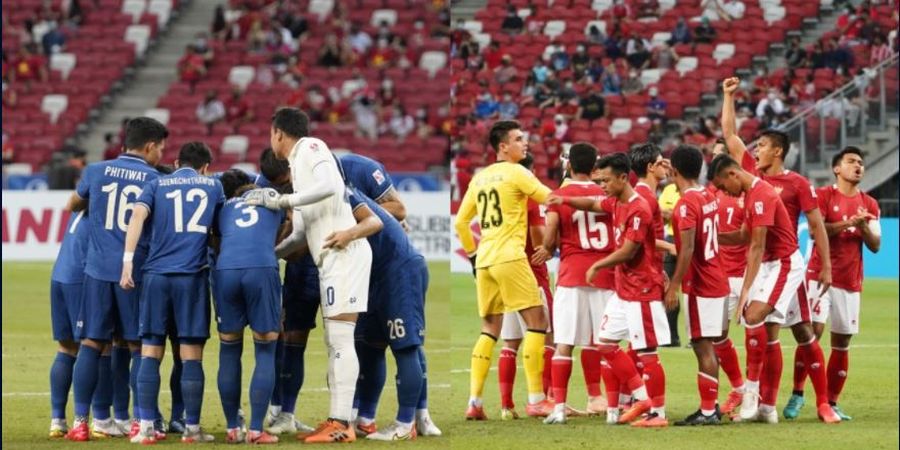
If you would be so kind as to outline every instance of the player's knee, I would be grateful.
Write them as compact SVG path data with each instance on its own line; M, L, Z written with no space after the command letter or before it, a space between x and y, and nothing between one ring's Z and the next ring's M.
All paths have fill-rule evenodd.
M519 349L521 343L521 339L506 339L508 340L504 340L504 344L503 347L506 348L514 350L518 350L518 347Z
M226 332L220 332L219 337L221 341L230 342L234 342L242 340L243 336L243 333L233 332L234 333Z
M79 344L73 341L68 340L58 341L59 348L58 346L58 351L69 355L73 357L77 355Z
M798 343L806 343L814 340L815 336L812 329L811 325L808 323L800 323L792 326L792 332L795 338Z
M179 351L182 362L183 361L202 360L203 346L202 344L192 343L187 343L183 340L182 340Z
M151 335L143 337L142 344L140 348L142 357L148 357L156 359L162 359L165 348L165 336L155 335Z
M279 333L277 332L270 332L260 333L254 331L253 336L255 340L263 342L270 342L274 341L278 339Z
M98 351L102 351L108 342L91 339L83 339L80 343L81 346L89 347Z
M284 332L281 336L283 341L288 344L299 344L304 345L307 343L309 335L309 330L293 330Z
M849 347L852 335L846 334L842 334L831 332L831 348L845 348Z
M601 341L594 346L598 352L603 356L609 355L615 352L619 347L618 343L609 341Z
M370 341L356 340L355 344L358 349L366 349L370 348L382 352L386 350L389 345L385 342L376 342Z
M355 323L358 317L358 313L344 313L324 318L327 320L337 321L350 322Z

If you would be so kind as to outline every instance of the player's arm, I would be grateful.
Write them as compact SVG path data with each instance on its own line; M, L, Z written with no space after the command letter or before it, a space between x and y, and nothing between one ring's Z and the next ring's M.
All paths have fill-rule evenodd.
M587 282L591 283L593 278L595 277L599 270L610 267L630 261L637 255L640 250L642 244L625 238L621 247L612 253L600 260L594 263L587 271Z
M555 211L548 211L545 220L546 225L542 227L537 226L533 226L528 229L531 234L532 242L541 242L535 248L535 252L531 260L532 264L538 265L543 264L547 261L552 258L552 255L556 248L557 244L559 221L559 214Z
M655 239L655 250L667 252L673 256L676 256L677 254L676 246L672 243L662 239Z
M132 278L134 253L143 230L144 224L149 214L149 209L144 203L135 203L126 233L123 260L123 266L120 281L120 285L124 290L129 290L136 287Z
M86 209L88 205L88 200L79 196L77 192L73 192L70 197L67 203L66 208L67 211L76 212L82 211Z
M726 144L726 149L734 160L741 164L746 147L742 140L737 134L735 116L736 118L734 103L734 92L739 88L740 80L736 77L728 78L723 81L723 94L724 94L721 120L722 134Z
M810 235L814 240L816 248L820 257L821 265L821 270L819 271L818 280L820 288L820 295L827 291L832 283L830 248L821 212L817 207L805 212L809 226L810 231Z
M275 246L276 257L281 258L286 258L287 256L303 250L308 251L308 246L305 233L305 225L300 211L294 210L292 215L291 224L291 233Z
M664 300L666 308L673 311L678 305L678 300L676 296L677 290L681 287L683 279L686 274L689 267L694 250L696 229L694 227L680 231L680 236L682 247L676 258L676 266L666 291Z
M333 232L327 236L323 248L335 248L340 250L346 248L353 240L365 238L379 232L383 227L383 222L364 204L359 204L353 211L357 224L346 230L341 230Z
M315 203L342 192L345 187L336 166L325 161L321 161L312 170L314 182L310 188L303 191L285 195L281 198L279 204L282 209L286 209Z
M458 210L455 225L456 231L463 249L471 259L475 254L477 249L473 235L470 226L472 219L476 216L477 210L475 202L475 198L474 189L470 187L465 194Z
M751 240L751 236L746 225L742 225L741 229L735 231L722 233L718 233L718 241L720 245L742 245L746 244Z
M869 212L865 208L860 208L857 215L855 217L858 222L858 226L861 231L863 240L867 248L875 254L880 250L881 239L880 212L874 201L872 207L875 212L874 214Z
M757 226L752 228L750 235L750 241L747 254L747 264L746 268L738 306L736 310L736 317L740 317L746 304L749 300L748 298L750 289L754 282L760 268L766 240L767 230L767 226Z
M402 223L405 219L407 214L405 205L401 200L398 193L394 187L390 187L376 202L387 211L396 219Z
M600 213L606 212L599 201L593 197L557 197L553 196L549 201L550 204L565 204L577 209L591 212Z

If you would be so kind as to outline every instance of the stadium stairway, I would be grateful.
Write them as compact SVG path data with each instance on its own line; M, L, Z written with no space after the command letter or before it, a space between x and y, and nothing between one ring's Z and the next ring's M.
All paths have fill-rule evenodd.
M198 32L208 31L217 5L228 3L224 0L194 0L184 4L177 17L172 20L165 31L159 34L155 43L151 43L142 63L138 64L130 80L126 81L125 87L115 96L110 106L103 111L89 132L80 139L79 145L87 151L89 160L100 160L105 146L104 133L119 133L122 118L144 115L147 109L155 108L158 98L167 92L170 85L178 79L177 63L183 54L185 46L192 41Z
M487 0L461 0L452 4L452 22L451 27L458 19L473 20L476 12L484 8L487 4Z

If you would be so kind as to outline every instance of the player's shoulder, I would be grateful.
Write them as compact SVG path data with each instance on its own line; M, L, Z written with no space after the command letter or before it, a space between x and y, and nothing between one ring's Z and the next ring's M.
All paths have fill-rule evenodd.
M785 170L784 177L796 186L806 188L813 185L808 178L797 172L790 170Z
M649 217L651 214L651 208L650 203L647 199L642 196L638 194L639 195L633 195L626 203L626 207L629 214L640 213L646 213Z
M300 139L299 144L300 151L301 150L313 152L317 152L323 150L328 150L327 144L322 140L318 138L312 137L305 137Z

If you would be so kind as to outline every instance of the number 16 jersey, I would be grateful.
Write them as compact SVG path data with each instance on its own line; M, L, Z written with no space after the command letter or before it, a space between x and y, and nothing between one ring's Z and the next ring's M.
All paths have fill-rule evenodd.
M586 281L587 270L597 261L605 257L614 251L616 247L612 214L604 212L598 213L579 210L566 205L550 205L548 212L559 214L559 233L560 261L558 286L569 287L593 287L613 290L615 286L615 268L601 269L590 285ZM570 181L567 185L553 192L561 197L590 197L602 202L606 197L602 188L593 182Z
M551 190L545 186L529 171L519 164L508 162L497 162L477 173L473 178L459 208L457 222L462 221L467 224L477 215L479 219L481 238L477 251L476 267L481 268L526 258L525 245L527 230L527 198L544 204ZM476 245L471 239L471 235L460 235L462 247L471 254Z

